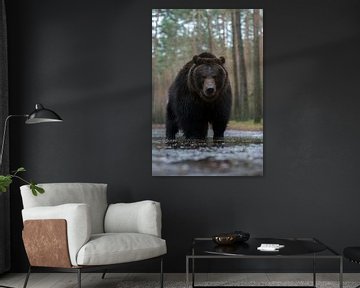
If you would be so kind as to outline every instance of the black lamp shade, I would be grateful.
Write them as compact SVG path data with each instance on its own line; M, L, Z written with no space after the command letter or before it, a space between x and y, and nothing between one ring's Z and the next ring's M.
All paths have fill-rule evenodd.
M40 104L36 104L35 106L35 110L29 114L26 121L24 122L27 124L34 124L50 122L61 122L63 121L61 117L58 114L51 110L43 107L44 106Z

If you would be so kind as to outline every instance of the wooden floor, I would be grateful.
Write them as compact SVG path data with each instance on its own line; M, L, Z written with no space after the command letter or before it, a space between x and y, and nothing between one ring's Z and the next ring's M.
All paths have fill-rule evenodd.
M141 283L151 283L148 287L157 286L159 279L159 274L155 274L149 273L145 274L135 273L137 274L114 273L108 273L105 280L101 279L101 273L83 273L82 278L82 287L87 288L104 287L108 288L131 287L141 287ZM210 274L198 274L197 281L225 281L229 279L236 281L249 280L257 282L261 285L261 283L266 283L270 281L284 282L289 281L312 281L312 274L304 273L295 274L293 273L246 273L236 274L224 273L220 274L216 273ZM77 288L76 273L32 273L27 288ZM26 274L17 273L19 274L8 273L0 276L0 285L8 286L16 288L22 288ZM185 287L185 274L165 274L165 288L180 287ZM360 273L346 273L344 276L344 286L347 287L356 283L360 284ZM338 274L334 273L319 273L317 276L317 281L334 281L335 284L338 280Z

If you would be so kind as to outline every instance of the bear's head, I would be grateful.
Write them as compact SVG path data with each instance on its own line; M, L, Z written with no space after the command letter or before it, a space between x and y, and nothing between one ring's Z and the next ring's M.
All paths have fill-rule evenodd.
M224 69L225 58L223 57L216 58L214 55L206 52L199 55L195 55L192 60L192 64L189 70L188 75L188 86L190 90L197 93L203 100L207 102L211 102L218 98L224 88L228 82L228 74L225 68Z

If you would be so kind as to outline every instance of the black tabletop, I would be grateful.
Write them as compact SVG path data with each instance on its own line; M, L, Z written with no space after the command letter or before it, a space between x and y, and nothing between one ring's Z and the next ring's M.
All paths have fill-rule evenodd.
M209 254L230 255L283 255L281 256L290 255L297 255L318 253L327 249L326 246L312 239L301 240L299 239L288 239L266 238L250 238L249 240L243 243L239 243L231 245L216 245L210 238L209 240L197 241L194 242L194 250L195 254L201 254L205 253ZM265 251L261 251L256 248L262 244L277 244L284 245L284 247L274 252Z

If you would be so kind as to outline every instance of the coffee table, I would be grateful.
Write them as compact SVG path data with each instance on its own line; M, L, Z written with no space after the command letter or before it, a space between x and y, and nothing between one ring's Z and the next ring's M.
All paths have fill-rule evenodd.
M214 243L211 238L194 238L190 254L186 256L186 287L189 287L189 272L191 267L192 280L191 287L206 287L204 286L195 285L195 260L208 259L216 260L221 259L256 259L260 260L273 259L293 259L297 260L308 259L312 260L313 280L313 285L309 286L292 286L295 287L312 287L316 288L316 260L324 259L335 260L339 261L339 287L343 288L343 260L342 255L338 254L337 252L315 238L249 238L248 242L225 246L220 246ZM276 252L264 252L256 249L263 243L267 243L285 245ZM232 287L249 287L247 286L230 286ZM224 287L230 287L228 286L221 286Z

